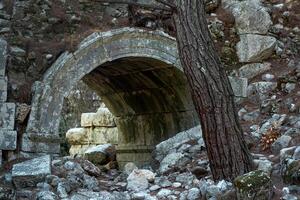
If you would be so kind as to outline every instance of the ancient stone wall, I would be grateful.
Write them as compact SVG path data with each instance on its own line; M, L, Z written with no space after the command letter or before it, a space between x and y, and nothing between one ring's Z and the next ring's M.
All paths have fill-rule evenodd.
M70 156L80 155L84 155L85 151L89 148L95 146L103 144L108 144L118 145L118 131L116 126L114 117L110 111L104 107L100 107L96 113L82 113L81 118L81 128L73 128L68 130L66 134L66 139L67 137L68 142L71 146L69 152Z

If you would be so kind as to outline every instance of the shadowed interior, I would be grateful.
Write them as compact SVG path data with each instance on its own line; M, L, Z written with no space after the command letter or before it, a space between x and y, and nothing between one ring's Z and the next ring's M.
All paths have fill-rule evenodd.
M183 72L175 67L154 59L139 57L127 57L108 62L100 66L87 75L83 78L84 82L90 87L97 92L106 105L116 118L116 122L119 132L119 139L118 152L123 154L118 156L119 161L123 162L135 160L138 160L143 162L149 160L149 155L145 156L145 154L149 154L153 149L154 145L172 136L180 131L194 127L199 123L198 118L194 110L194 108Z

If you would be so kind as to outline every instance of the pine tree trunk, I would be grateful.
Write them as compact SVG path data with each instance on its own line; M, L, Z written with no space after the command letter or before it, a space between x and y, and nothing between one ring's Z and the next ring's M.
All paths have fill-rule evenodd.
M194 104L202 126L203 135L206 146L212 174L215 180L225 179L232 180L239 175L249 172L252 168L252 158L246 146L241 126L240 126L234 101L234 95L228 78L215 48L209 32L206 20L203 0L174 0L176 3L176 12L174 16L176 27L180 59L189 83Z

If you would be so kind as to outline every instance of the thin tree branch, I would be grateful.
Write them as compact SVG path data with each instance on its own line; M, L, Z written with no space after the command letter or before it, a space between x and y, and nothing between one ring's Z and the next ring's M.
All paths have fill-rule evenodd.
M97 2L108 3L116 3L132 5L139 6L145 8L152 9L156 9L168 11L171 11L170 7L167 6L167 5L154 0L93 0Z

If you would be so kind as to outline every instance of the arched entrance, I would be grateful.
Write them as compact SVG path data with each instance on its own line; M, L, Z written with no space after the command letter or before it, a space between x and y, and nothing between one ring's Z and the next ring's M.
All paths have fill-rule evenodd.
M93 34L84 40L79 46L76 52L63 54L45 74L42 81L35 84L31 112L27 128L22 140L22 151L34 153L59 153L59 138L58 134L59 120L64 98L78 81L82 79L101 96L107 106L116 117L116 122L119 132L118 159L122 161L138 160L143 161L148 159L147 155L158 142L169 137L178 132L195 126L199 123L187 87L185 78L179 61L175 39L160 31L148 31L132 28L124 28L106 32ZM235 90L236 96L243 96L245 91L239 89ZM235 79L240 81L237 85L242 85L246 83L243 79Z

